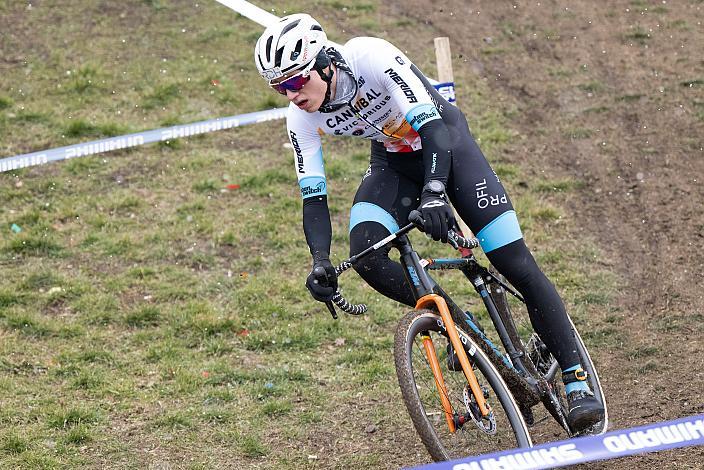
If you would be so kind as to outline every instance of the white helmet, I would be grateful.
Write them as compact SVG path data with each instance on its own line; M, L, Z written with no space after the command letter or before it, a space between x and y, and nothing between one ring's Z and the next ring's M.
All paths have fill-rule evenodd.
M267 27L255 46L255 61L258 69L263 78L271 82L293 71L300 69L307 72L314 66L317 55L326 45L327 37L320 24L308 14L293 14L283 18L278 22Z

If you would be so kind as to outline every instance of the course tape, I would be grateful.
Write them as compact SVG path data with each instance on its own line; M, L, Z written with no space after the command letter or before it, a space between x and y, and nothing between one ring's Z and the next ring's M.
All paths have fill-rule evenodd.
M431 83L436 90L438 91L441 96L451 103L455 103L456 101L455 93L454 82L448 82L438 83L433 80Z
M284 118L288 108L279 108L270 110L213 119L130 134L36 152L9 157L0 159L0 173L44 164L52 162L128 148L155 142L164 141L185 137L257 123Z
M215 0L218 2L237 12L255 22L265 27L278 21L278 17L244 0Z
M607 460L637 454L691 446L704 445L704 414L675 420L610 432L596 436L589 436L539 445L531 448L524 448L417 467L414 469L440 470L536 470L560 467L598 460Z
M161 141L169 141L179 138L279 119L284 119L288 108L278 108L270 110L219 118L141 132L103 139L52 149L8 157L0 159L0 173L44 164L52 162L124 149ZM447 100L454 103L454 83L439 83L434 85Z

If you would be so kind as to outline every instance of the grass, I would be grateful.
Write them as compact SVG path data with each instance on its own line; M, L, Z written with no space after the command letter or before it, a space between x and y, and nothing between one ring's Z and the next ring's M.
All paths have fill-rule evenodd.
M579 84L578 87L579 89L588 93L595 93L601 91L604 87L604 86L601 82L597 81L590 81L590 82Z
M643 45L647 43L653 36L645 29L639 26L637 26L623 36L628 41L632 41L638 43L639 45Z
M704 123L704 102L700 101L694 101L694 104L695 114L699 121L703 121Z
M339 463L321 452L318 438L344 421L339 441L367 438L364 427L379 415L403 416L391 355L393 330L403 308L382 298L352 274L342 280L348 297L372 305L371 315L332 321L302 286L310 258L300 225L301 203L281 121L176 141L177 145L149 146L0 174L0 268L4 276L0 292L0 386L2 390L0 453L7 468L144 468L161 466L211 468L226 460L236 468L334 466ZM261 28L215 4L134 0L109 7L68 5L60 14L73 18L93 18L102 33L90 35L86 24L57 21L50 9L36 8L23 24L10 27L36 32L26 45L10 34L7 48L21 50L33 70L11 69L3 76L0 111L17 116L3 120L0 147L5 156L117 134L285 105L259 82L250 52ZM590 294L589 281L599 276L568 237L569 226L558 200L580 190L580 182L556 177L532 178L520 161L502 159L504 147L521 137L509 124L514 109L497 107L486 82L458 69L458 101L472 103L471 128L513 196L526 236L572 308L587 314L610 305L610 293ZM348 252L347 219L356 187L368 164L367 142L325 139L334 228L333 258L340 261ZM383 36L401 24L376 1L350 5L333 0L296 5L330 15L329 34L334 41L350 37L338 25ZM402 22L415 36L403 46L426 69L431 70L432 29L409 18ZM467 292L462 278L441 274L442 284L451 294ZM448 253L422 236L413 237L418 249L430 255ZM593 345L616 341L610 324L594 330ZM352 461L357 468L385 464L383 455L356 456ZM20 17L27 5L7 5L3 14ZM356 449L344 447L338 458L352 459ZM14 223L23 229L17 235L8 228Z
M71 408L69 409L59 409L50 414L47 419L47 426L51 428L60 429L64 429L71 428L76 426L89 424L97 421L97 413L93 410L78 408Z
M576 181L572 179L562 178L564 179L548 180L543 180L538 182L535 186L535 190L541 192L566 192L573 191L580 188L584 186L584 183L580 181Z
M21 454L26 451L30 449L30 445L27 440L13 433L9 433L4 436L0 441L0 451L5 454L10 455L16 455Z
M246 457L255 458L262 457L268 454L268 449L261 441L257 436L251 435L247 435L239 437L238 442L239 446L242 452Z
M594 132L592 129L582 128L574 128L566 132L566 135L571 139L584 139L588 138L592 136Z

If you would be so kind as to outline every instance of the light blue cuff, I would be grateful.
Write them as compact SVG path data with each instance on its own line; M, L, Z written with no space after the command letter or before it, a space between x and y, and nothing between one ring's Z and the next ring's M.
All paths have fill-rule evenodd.
M308 177L302 178L299 182L300 189L302 198L305 199L311 197L326 195L327 193L326 179L324 177L316 176L312 176Z
M486 253L506 245L522 238L522 233L514 210L510 210L500 215L483 228L476 236L479 241L483 251Z
M349 231L351 232L354 227L360 223L369 221L381 223L391 234L399 229L399 227L393 216L383 208L375 204L366 202L359 202L354 204L350 212L350 226Z
M405 119L416 132L424 123L437 119L441 119L440 114L435 106L431 104L421 104L416 106L406 113Z

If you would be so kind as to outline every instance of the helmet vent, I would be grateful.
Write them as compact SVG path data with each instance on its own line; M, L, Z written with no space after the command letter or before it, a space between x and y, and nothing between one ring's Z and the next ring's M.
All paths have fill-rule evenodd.
M267 39L265 51L266 51L266 58L267 62L270 62L271 60L270 52L273 39L273 35Z
M276 51L274 63L276 67L280 67L282 63L282 59L284 48L283 46Z
M294 61L297 59L301 52L302 48L302 41L303 40L299 39L296 44L295 49L291 52L290 56L290 60Z
M296 27L300 22L300 20L297 20L293 22L284 27L280 34L280 36L284 36L287 32Z

